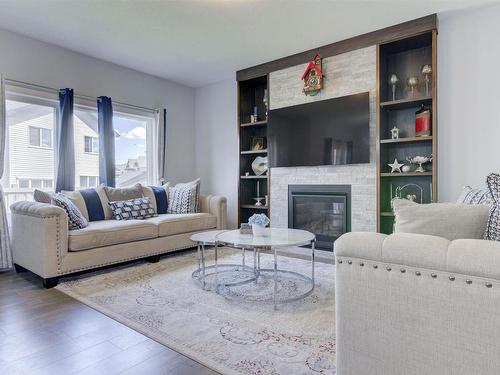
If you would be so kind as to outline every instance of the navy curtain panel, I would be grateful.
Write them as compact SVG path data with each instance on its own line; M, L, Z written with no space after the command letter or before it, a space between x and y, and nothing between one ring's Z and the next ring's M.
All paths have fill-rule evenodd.
M115 139L114 134L112 101L110 97L102 96L97 98L98 116L99 150L99 175L100 183L111 187L115 187Z
M74 104L73 93L73 89L66 88L59 91L59 114L56 132L56 192L63 190L74 190L75 186L75 162L74 139L73 102Z

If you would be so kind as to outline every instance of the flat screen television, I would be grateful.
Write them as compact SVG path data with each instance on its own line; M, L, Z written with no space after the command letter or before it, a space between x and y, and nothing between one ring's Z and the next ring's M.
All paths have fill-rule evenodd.
M305 104L270 110L268 116L268 128L267 141L270 167L314 166L370 163L369 124L369 92L364 93L313 102Z

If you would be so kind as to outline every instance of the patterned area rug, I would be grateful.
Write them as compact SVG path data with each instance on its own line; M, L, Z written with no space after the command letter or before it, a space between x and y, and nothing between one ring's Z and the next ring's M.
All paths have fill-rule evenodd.
M302 300L282 305L275 311L272 304L255 302L255 286L252 290L252 299L228 299L212 291L205 291L190 277L197 264L196 254L190 252L164 258L157 264L139 263L130 267L108 270L64 282L57 289L124 324L222 374L296 375L315 374L331 375L336 373L335 362L335 350L334 265L316 262L316 286L312 294ZM279 267L310 275L310 262L295 258L279 257ZM241 256L233 250L224 249L219 262L240 263ZM292 293L297 286L291 279L280 281L279 287L280 293ZM272 265L272 256L262 255L261 266L269 269ZM244 287L237 291L244 295ZM269 293L267 288L263 288L263 293ZM270 280L262 280L265 285Z

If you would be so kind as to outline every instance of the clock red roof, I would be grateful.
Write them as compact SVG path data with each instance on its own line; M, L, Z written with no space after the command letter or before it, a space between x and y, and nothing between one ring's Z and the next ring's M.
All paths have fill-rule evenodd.
M306 69L301 77L301 80L304 80L306 76L309 72L312 69L316 69L319 76L320 75L322 74L321 69L320 67L316 65L315 61L318 56L319 58L319 54L316 54L315 58L310 62L309 63Z

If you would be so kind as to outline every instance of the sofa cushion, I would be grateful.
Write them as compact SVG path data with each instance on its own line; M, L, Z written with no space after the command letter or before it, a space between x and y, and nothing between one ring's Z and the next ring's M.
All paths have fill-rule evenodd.
M77 251L118 244L154 238L158 237L158 226L154 223L143 220L126 220L122 221L112 220L90 222L86 228L69 232L68 247L68 251Z
M215 215L204 213L194 213L192 214L167 214L159 215L156 217L150 218L145 220L146 222L153 223L158 226L159 234L160 237L168 236L196 231L217 228L217 219Z
M110 202L119 201L123 201L143 197L142 185L140 183L136 183L136 184L130 187L115 188L106 186L104 188L106 195Z
M445 203L418 204L405 199L394 199L392 203L395 215L394 233L410 233L423 234L443 237L449 240L464 238L481 239L485 230L489 212L489 207L485 205L477 205Z
M91 188L74 191L62 191L62 194L66 195L78 208L86 219L90 221L109 220L112 216L111 208L107 205L109 201L104 189L104 185L100 185L94 188Z
M170 183L166 182L163 186L142 186L143 196L150 198L152 205L154 209L156 214L166 214L168 205L168 194Z

